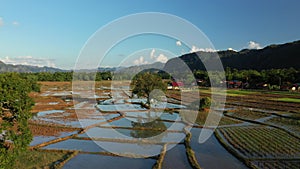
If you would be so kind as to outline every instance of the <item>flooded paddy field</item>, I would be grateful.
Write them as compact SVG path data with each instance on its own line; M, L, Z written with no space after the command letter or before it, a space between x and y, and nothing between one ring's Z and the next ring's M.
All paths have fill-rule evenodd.
M257 92L239 92L229 93L225 108L218 110L223 116L215 132L203 143L199 143L200 132L207 130L213 131L214 126L202 127L209 113L205 111L199 112L193 126L185 120L179 110L189 111L187 102L180 105L180 91L168 91L167 96L169 102L162 107L158 106L156 111L140 106L146 99L130 98L128 88L118 86L111 88L107 83L95 85L96 93L89 93L83 98L72 100L72 95L80 94L72 92L71 83L42 83L42 92L31 95L35 100L36 104L33 110L33 116L30 122L30 127L34 137L30 145L32 149L48 152L56 152L65 151L75 154L63 162L62 168L155 168L159 166L163 168L193 168L193 163L190 159L194 158L196 163L202 168L249 168L253 167L262 168L273 166L281 168L286 165L296 169L300 162L299 137L299 127L300 107L299 103L279 101L273 98L285 98L291 96L287 94L264 94ZM197 99L191 91L186 91L183 95L190 96L191 101ZM276 145L272 147L262 143L261 139L269 143L276 141ZM190 129L191 140L187 142L187 133L184 129ZM211 95L206 89L202 94L200 89L201 97ZM300 95L292 95L292 99L299 99ZM248 144L244 138L253 138ZM194 153L187 153L189 146ZM258 101L255 105L255 96ZM168 148L164 153L164 147ZM81 90L84 91L84 84ZM264 138L259 135L264 135Z
M121 168L128 169L142 169L140 168L147 169L151 169L154 165L156 161L153 159L140 159L124 157L106 156L94 154L79 154L73 158L65 165L64 165L63 169L86 168L85 169L106 168L117 169Z

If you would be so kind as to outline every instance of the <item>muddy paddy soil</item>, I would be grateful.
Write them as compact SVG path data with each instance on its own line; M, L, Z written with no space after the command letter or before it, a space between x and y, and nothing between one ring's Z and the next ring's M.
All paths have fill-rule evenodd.
M31 93L36 103L32 111L33 117L30 123L30 128L34 136L34 139L31 144L31 148L46 151L61 151L61 150L79 153L77 155L63 162L63 168L99 168L100 165L104 168L154 168L160 165L164 168L192 168L191 160L189 161L186 145L190 145L197 163L204 168L248 168L247 163L234 153L223 144L219 140L214 134L204 143L199 144L198 139L202 130L211 130L210 128L202 129L200 124L191 129L192 138L188 144L184 144L186 135L183 129L189 126L178 113L178 109L187 109L180 105L180 94L173 92L168 95L169 106L173 106L171 111L150 112L134 102L140 102L140 100L133 100L128 97L128 90L123 90L122 86L116 87L110 90L107 82L96 84L96 90L92 98L83 98L72 101L72 91L71 84L67 82L43 82L41 93ZM241 107L252 108L260 108L260 109L274 112L262 117L268 117L275 114L295 113L299 113L300 105L296 103L279 102L271 99L274 98L284 97L271 94L255 95L231 96L227 97L226 107L231 108L227 111L233 113L242 111ZM235 116L228 116L226 118L238 121L238 124L219 126L219 128L246 126L249 125L259 125L247 120L260 120L255 118L248 119L243 113L245 119L235 119ZM185 103L190 103L198 99L195 93L189 92L183 94L189 98ZM165 145L169 149L162 158L161 154ZM258 166L264 166L261 160ZM200 96L209 96L207 93ZM271 159L260 159L266 161Z

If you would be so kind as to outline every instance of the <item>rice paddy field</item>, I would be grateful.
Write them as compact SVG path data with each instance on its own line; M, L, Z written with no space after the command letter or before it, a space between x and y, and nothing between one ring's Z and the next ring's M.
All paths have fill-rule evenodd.
M207 118L212 112L206 109L193 114L193 121L187 120L186 113L195 113L189 109L189 104L202 97L211 97L211 92L209 88L178 90L170 90L166 91L167 104L157 104L155 108L149 109L142 107L143 99L130 98L131 93L128 87L129 82L111 85L110 81L95 82L94 91L84 87L91 85L80 84L80 90L73 91L71 82L41 82L42 87L40 93L31 93L30 95L36 103L32 111L33 116L29 123L33 136L29 151L19 158L27 163L18 163L18 168L132 168L277 168L300 168L300 112L300 93L239 90L227 90L225 106L222 110L215 110L221 116L217 126L204 126ZM213 134L204 142L199 142L199 138L204 132ZM213 94L224 96L223 92Z

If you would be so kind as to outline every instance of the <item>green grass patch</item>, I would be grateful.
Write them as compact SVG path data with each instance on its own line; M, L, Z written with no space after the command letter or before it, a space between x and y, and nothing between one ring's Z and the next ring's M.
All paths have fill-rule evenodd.
M271 99L273 100L285 102L291 102L296 103L300 103L300 99L296 98L277 98L275 99Z
M256 94L257 93L256 91L242 90L230 90L230 89L226 91L226 95L229 96L235 97L240 96L248 95L252 94ZM211 90L204 90L200 89L200 93L202 93L211 94ZM223 95L225 95L225 92L214 92L214 94Z
M67 152L59 151L56 152L52 151L54 152L31 150L33 151L28 151L24 152L17 158L15 167L13 168L32 168L36 169L43 168L50 168L54 166L55 162L65 158L68 154Z
M283 91L264 91L261 93L269 94L284 95L292 95L290 96L300 95L300 93L298 92Z
M227 90L228 95L229 94L231 94L244 95L255 94L258 92L246 90Z

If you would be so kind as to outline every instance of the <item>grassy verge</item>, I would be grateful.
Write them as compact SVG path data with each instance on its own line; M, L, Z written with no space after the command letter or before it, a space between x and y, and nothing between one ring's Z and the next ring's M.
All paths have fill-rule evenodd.
M272 100L286 102L300 103L300 99L296 98L277 98L275 99L270 99Z
M157 160L157 161L153 167L153 169L162 169L163 161L165 157L167 148L167 144L164 144L164 145L160 154Z
M222 95L227 94L225 95L230 96L234 97L247 95L251 94L255 94L257 93L256 91L242 90L227 90L226 93L224 92L225 93L221 92L214 92L214 94L218 94ZM211 94L211 91L209 90L204 90L200 89L200 93Z
M73 153L74 152L58 151L52 152L36 150L31 150L33 151L28 151L24 152L20 155L16 161L15 169L16 168L60 168L62 167L61 163L72 157Z
M186 155L187 153L188 160L193 169L201 169L201 168L195 156L195 154L190 145L191 138L192 136L190 132L185 129L184 130L184 131L186 134L185 142L184 142L186 150Z

